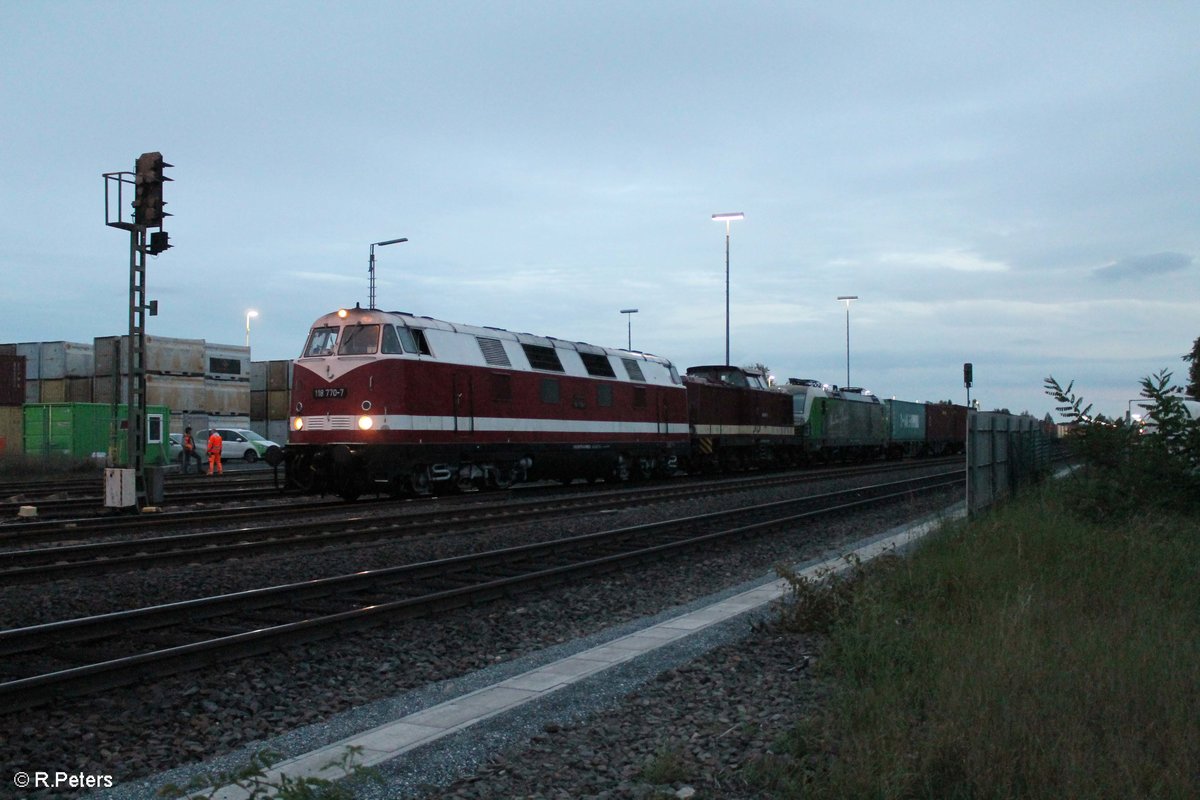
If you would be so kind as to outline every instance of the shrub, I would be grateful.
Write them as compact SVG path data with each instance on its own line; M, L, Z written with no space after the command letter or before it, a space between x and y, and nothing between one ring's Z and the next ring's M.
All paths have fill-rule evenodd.
M1045 379L1046 392L1062 404L1057 409L1075 429L1067 441L1081 465L1063 488L1075 511L1092 520L1125 519L1150 509L1179 510L1200 507L1200 421L1192 420L1180 397L1181 389L1171 385L1171 373L1164 371L1143 379L1141 396L1149 401L1148 424L1109 419L1091 415L1091 407L1073 393L1073 381L1064 388L1051 376Z

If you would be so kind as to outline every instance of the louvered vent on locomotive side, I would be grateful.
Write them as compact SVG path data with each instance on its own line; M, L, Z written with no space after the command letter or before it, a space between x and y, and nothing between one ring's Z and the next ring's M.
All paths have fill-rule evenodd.
M486 363L493 366L511 367L511 363L503 347L502 342L498 339L486 337L476 337L476 339Z

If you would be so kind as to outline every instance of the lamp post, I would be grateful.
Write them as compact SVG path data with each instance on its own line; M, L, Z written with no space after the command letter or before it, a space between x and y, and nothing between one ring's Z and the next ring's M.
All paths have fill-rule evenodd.
M258 311L251 309L246 311L245 322L245 344L248 349L250 346L250 319L258 316Z
M397 238L395 239L377 242L370 245L369 269L369 308L374 310L376 297L375 284L375 258L374 249L375 247L407 242L408 238Z
M725 365L729 366L730 358L730 334L730 222L744 219L744 212L730 212L711 215L714 221L724 221L726 226L725 252Z
M623 309L619 312L627 316L627 350L632 350L631 339L631 324L632 314L638 313L638 309L634 308L630 309Z
M850 386L850 327L849 323L850 317L850 303L860 298L857 296L838 296L836 300L845 302L846 310L846 386Z

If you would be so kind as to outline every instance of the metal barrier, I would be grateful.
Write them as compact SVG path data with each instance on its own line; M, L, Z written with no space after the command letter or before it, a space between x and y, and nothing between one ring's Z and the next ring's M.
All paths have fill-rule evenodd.
M995 412L981 412L971 411L968 416L967 435L967 512L973 515L1014 494L1021 487L1035 482L1048 472L1051 460L1050 441L1036 418Z

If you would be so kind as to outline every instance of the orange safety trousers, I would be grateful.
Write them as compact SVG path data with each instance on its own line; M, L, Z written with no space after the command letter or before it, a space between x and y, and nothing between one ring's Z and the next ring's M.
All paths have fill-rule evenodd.
M207 445L207 450L209 458L209 475L219 474L223 474L223 470L221 462L221 452L223 442L219 435L214 433L209 438Z

